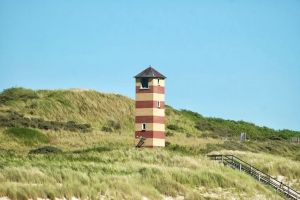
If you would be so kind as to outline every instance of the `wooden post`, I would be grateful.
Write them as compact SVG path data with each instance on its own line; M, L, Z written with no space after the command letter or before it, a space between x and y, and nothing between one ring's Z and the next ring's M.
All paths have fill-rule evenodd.
M279 188L281 192L283 190L282 186L282 182L281 180Z
M239 165L239 171L241 171L241 162Z
M260 174L258 174L258 179L260 183Z

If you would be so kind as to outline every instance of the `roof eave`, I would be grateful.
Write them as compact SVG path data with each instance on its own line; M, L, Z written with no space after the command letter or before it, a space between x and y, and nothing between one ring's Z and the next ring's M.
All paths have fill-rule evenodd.
M162 74L156 70L151 66L149 66L149 67L135 76L133 77L136 78L157 78L166 79L166 77Z
M165 79L168 77L162 76L140 76L136 75L138 76L134 76L134 78L156 78Z

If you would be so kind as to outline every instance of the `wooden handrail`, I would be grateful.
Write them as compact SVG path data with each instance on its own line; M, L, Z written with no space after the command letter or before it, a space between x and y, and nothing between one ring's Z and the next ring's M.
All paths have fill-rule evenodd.
M206 155L209 157L214 160L221 160L223 164L228 164L235 168L245 172L250 175L256 178L261 182L263 182L271 186L289 198L293 199L298 200L300 199L300 193L283 183L277 180L268 174L265 173L248 163L233 155Z
M145 142L146 138L142 137L141 137L137 145L136 146L137 148L141 148Z

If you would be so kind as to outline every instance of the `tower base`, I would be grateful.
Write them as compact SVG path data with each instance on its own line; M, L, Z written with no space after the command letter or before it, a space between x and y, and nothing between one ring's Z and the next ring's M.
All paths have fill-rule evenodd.
M165 147L165 139L155 138L145 138L144 143L141 147L153 148L158 147ZM139 143L140 139L141 138L137 138L136 141L136 146Z

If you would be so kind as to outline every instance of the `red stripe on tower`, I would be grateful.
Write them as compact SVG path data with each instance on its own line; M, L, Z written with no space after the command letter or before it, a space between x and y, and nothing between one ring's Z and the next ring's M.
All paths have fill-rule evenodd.
M165 104L164 101L136 101L135 105L137 105L134 107L139 108L159 108L163 109L165 108Z
M165 117L159 116L136 116L135 121L135 123L140 123L138 124L145 123L155 123L164 124L165 122Z
M136 138L144 137L147 138L154 138L165 139L165 133L162 131L136 131L135 134Z

